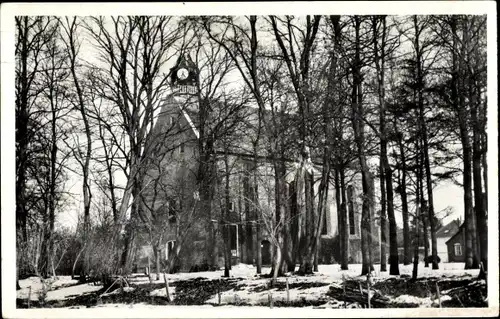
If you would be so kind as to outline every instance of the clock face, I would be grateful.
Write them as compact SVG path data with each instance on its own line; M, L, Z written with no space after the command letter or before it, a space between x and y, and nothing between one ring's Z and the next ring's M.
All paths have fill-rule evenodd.
M188 78L189 73L187 69L183 68L182 68L177 71L177 76L180 80L184 80Z

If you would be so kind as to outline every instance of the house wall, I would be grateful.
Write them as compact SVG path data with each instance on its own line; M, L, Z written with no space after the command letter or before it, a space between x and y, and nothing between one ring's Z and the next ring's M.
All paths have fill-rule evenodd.
M441 238L437 238L437 253L442 263L443 262L448 262L448 248L446 244L446 242L452 237L439 237Z
M464 242L465 244L464 236L463 227L462 227L459 233L451 238L446 244L447 246L448 258L448 262L465 262L465 247ZM455 248L455 244L459 244L461 247L461 254L456 254Z

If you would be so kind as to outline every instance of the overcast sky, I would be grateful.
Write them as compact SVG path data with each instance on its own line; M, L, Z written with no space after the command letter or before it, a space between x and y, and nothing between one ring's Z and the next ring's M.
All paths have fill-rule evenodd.
M233 15L250 14L304 14L308 13L341 14L417 14L434 13L449 14L454 13L483 14L488 12L488 8L480 5L463 3L459 6L454 6L445 2L429 4L431 3L391 2L390 6L373 3L366 3L362 5L353 2L307 3L293 2L295 3L266 3L266 5L257 5L250 3L224 4L180 3L162 5L147 3L142 4L124 3L119 5L113 4L86 5L82 4L64 4L42 5L30 4L10 6L2 5L2 44L13 43L13 25L6 22L12 22L14 14L65 15L103 15L110 14L114 15L141 14L174 14L178 15L193 14L229 14ZM447 219L463 216L463 193L462 188L449 182L440 184L435 190L435 207L437 212L451 205L455 213ZM13 104L13 83L11 79L5 82L5 77L13 75L13 50L6 45L2 45L2 52L2 105ZM13 156L13 143L4 132L14 132L12 113L6 113L2 106L2 163L5 156ZM77 201L73 208L69 211L59 215L60 222L64 224L74 224L81 209ZM67 183L74 193L80 194L81 184L80 179L74 178ZM490 136L496 136L496 122L495 126L489 125ZM490 157L496 158L496 147L489 147L490 152L495 151ZM496 174L496 165L490 165L490 169ZM10 174L5 174L2 167L2 179ZM495 85L489 92L497 91ZM491 97L488 103L495 103ZM167 70L173 61L166 65ZM490 137L490 142L497 140ZM94 55L89 53L89 59ZM10 180L15 181L11 175ZM400 214L396 216L401 219Z

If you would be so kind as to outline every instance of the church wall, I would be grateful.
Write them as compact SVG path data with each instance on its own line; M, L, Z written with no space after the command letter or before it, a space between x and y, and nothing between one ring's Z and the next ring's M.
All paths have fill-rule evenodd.
M182 152L180 146L173 150L169 150L165 156L158 156L156 159L160 168L154 168L148 171L150 180L157 178L161 174L169 196L177 196L181 201L188 197L192 199L194 193L197 189L196 177L198 164L197 139L185 117L181 113L178 108L179 103L168 99L157 122L158 127L171 132L159 139L166 149L174 145L179 145L180 140L184 144ZM258 211L256 218L264 217L273 218L275 209L274 198L274 170L271 163L260 161L257 169L258 181L258 193L259 201L257 205L245 205L248 197L248 185L245 185L245 173L253 163L250 159L243 160L235 156L229 156L229 164L231 168L230 181L230 201L232 205L232 211L228 221L238 226L238 245L237 254L240 261L248 261L253 259L249 232L249 228L245 227L247 221L256 217L247 214L248 206ZM335 259L338 249L335 242L338 236L338 226L337 209L335 200L334 183L329 186L325 219L326 227L326 234L322 234L323 262L331 262ZM184 244L181 254L182 270L189 270L190 265L203 262L205 245L208 234L203 212L199 213L200 220L192 227L193 236ZM361 196L354 194L354 234L350 234L350 254L353 262L360 262L361 251L360 242ZM212 215L214 219L221 220L224 207L224 191L225 181L221 178L218 185L217 196L213 200ZM217 239L218 243L219 265L223 266L223 244L222 237L219 232ZM224 163L219 155L217 163L218 172L222 178L225 173ZM269 239L266 229L262 226L262 239ZM249 185L253 183L253 173L249 171L248 180ZM379 231L374 222L374 235L379 239ZM374 244L374 261L379 254L376 251L378 244ZM318 194L319 180L314 186L316 197ZM172 125L177 126L177 131L172 130ZM174 235L170 233L165 238L170 238ZM291 183L289 179L294 177L287 177L287 181ZM317 178L320 173L316 172ZM243 141L248 144L247 140Z

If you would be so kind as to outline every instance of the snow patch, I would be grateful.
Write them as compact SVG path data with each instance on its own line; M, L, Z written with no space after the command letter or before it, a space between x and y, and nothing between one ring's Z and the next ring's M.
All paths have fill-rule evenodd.
M418 307L430 307L434 304L430 297L424 298L414 296L410 295L400 295L392 300L392 303L405 304L405 303L410 304L416 304L420 306Z
M47 290L46 301L55 300L63 300L72 297L96 291L102 288L102 286L96 286L88 284L78 284L78 280L71 279L71 276L58 276L57 279L51 278L45 280L45 288ZM39 277L30 277L19 281L21 289L17 291L17 298L24 299L28 299L29 295L31 300L38 300L44 289L42 282ZM30 294L30 286L31 288L31 297Z
M106 296L119 294L121 293L121 289L119 288L114 290L110 292L108 292L106 293L101 295L101 297ZM130 292L135 290L135 288L133 287L123 287L123 292Z
M166 289L164 288L161 288L153 290L150 292L150 296L153 296L166 297ZM172 300L175 299L175 293L176 295L175 288L176 287L169 287L169 293Z

